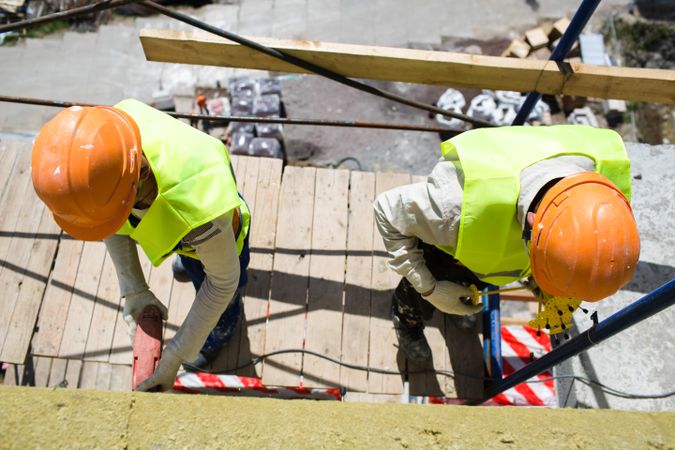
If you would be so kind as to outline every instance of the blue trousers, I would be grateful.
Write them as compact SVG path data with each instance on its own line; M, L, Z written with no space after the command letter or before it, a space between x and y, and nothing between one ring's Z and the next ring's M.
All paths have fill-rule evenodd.
M220 350L232 337L242 316L243 309L242 298L241 294L248 280L247 268L250 260L249 241L247 236L244 241L244 245L241 254L239 255L240 269L240 274L238 287L230 303L219 319L218 322L207 338L200 352L209 357L214 357ZM205 278L204 266L201 261L185 256L181 255L180 259L194 286L196 291L199 290Z

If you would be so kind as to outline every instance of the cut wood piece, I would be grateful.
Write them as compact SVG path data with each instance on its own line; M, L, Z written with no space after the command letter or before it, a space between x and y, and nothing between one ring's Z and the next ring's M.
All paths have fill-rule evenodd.
M83 250L73 293L70 303L58 357L74 359L81 359L85 351L87 338L89 331L104 260L106 254L105 243L98 241L93 242L85 242Z
M81 360L72 360L68 360L65 377L65 380L67 384L67 388L72 389L76 389L79 385L79 381L83 363Z
M32 240L24 238L21 246L16 248L16 251L26 251L29 256L25 274L19 279L19 290L16 295L16 302L0 357L0 361L19 363L24 361L28 354L31 340L35 329L38 314L54 259L58 241L51 238L42 239L38 236L58 236L60 231L53 219L51 212L40 204L36 196L33 201L43 211L37 229L37 238ZM6 301L10 301L11 292L6 290L2 293Z
M38 330L33 340L33 354L51 356L58 356L66 320L78 270L83 247L83 242L71 238L64 234L60 241L57 255L52 274L47 287L39 314L38 323Z
M370 317L371 299L372 254L374 238L374 216L372 204L375 197L375 173L353 171L351 175L349 197L349 214L347 240L347 258L345 282L343 328L341 343L341 361L367 367L368 363ZM345 387L349 391L367 392L367 372L340 366L340 385Z
M314 168L302 168L287 166L284 172L281 188L272 279L269 310L269 318L265 340L265 352L270 353L278 350L290 348L299 349L303 348L308 281L316 171ZM302 359L300 354L284 354L266 358L263 370L263 382L268 385L297 386L300 381Z
M551 55L551 51L547 48L546 47L542 47L542 48L536 50L532 52L528 57L540 60L547 60L549 59Z
M316 177L309 275L308 302L305 349L339 360L341 355L340 343L342 330L343 296L346 257L345 250L347 238L349 171L317 168ZM339 373L334 363L311 355L303 355L303 385L321 387L339 387Z
M85 350L84 359L94 361L107 362L110 356L117 314L120 304L119 286L114 265L110 255L106 253L97 294L96 302L94 306L89 334L87 340Z
M404 367L405 359L402 352L398 351L398 341L396 337L391 317L391 297L401 277L389 268L387 263L388 257L380 234L375 225L375 230L373 234L373 248L374 252L372 274L371 312L369 358L369 367L395 371L401 371ZM402 392L403 376L399 374L395 375L387 375L369 371L368 392L380 394L397 394ZM412 180L408 174L377 173L376 178L376 195L401 185L409 184Z
M552 29L549 33L548 37L550 41L554 41L559 39L563 35L570 23L570 19L563 17L553 23Z
M541 28L537 27L526 31L525 36L526 39L533 51L547 46L549 38L546 34Z
M110 383L110 390L113 391L123 392L127 392L131 391L132 370L131 366L125 365L111 365L112 369L112 373Z
M353 45L301 40L280 40L265 38L252 38L258 42L350 77L368 79L442 85L447 86L518 91L522 92L537 91L543 94L561 94L667 103L675 103L675 71L668 70L580 65L570 74L563 73L554 62L433 51ZM147 60L153 61L233 67L285 72L304 73L308 71L227 40L204 33L173 30L145 30L139 32Z
M530 47L524 40L520 38L515 38L510 44L504 51L501 56L505 57L509 57L526 58L530 51Z
M68 363L68 359L56 358L52 358L52 362L49 377L49 387L64 387L67 385L66 376L66 372Z
M282 160L267 158L259 158L259 169L255 197L252 209L252 225L249 240L251 255L248 274L249 276L244 303L244 316L246 323L242 328L242 332L237 366L242 366L250 361L253 357L265 353L265 346L266 326L270 296L271 274L273 267L277 225L279 199L281 183ZM237 375L261 377L262 372L262 366L249 366L238 371Z

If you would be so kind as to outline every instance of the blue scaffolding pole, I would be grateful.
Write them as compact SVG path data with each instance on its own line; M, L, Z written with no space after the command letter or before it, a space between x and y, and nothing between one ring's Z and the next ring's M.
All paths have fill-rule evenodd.
M565 32L561 38L559 43L553 51L549 59L551 61L562 62L597 7L601 0L583 0ZM541 94L537 92L530 92L511 125L523 125L532 111L534 107L541 97Z
M502 380L494 382L487 387L483 399L466 401L465 405L478 405L503 392L551 368L555 365L582 352L653 315L658 313L675 304L675 278L637 301L615 313L605 320L590 328L559 347Z

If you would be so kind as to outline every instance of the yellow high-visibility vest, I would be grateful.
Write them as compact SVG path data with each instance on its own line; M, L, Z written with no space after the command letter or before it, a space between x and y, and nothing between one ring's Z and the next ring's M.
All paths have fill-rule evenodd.
M140 244L153 265L157 266L174 252L197 258L196 253L191 249L181 249L178 245L183 237L192 230L230 211L239 208L241 228L237 241L238 252L241 252L250 225L250 214L245 202L239 197L227 150L222 142L164 113L133 99L127 99L113 106L130 115L139 127L143 152L150 165L158 186L158 195L135 228L129 221L116 233L128 235Z
M577 155L589 157L595 161L595 170L612 181L630 201L630 163L620 136L615 131L576 125L558 125L560 126L482 128L463 133L442 144L442 154L447 164L453 164L464 179L462 208L456 248L438 247L456 258L485 282L500 285L518 280L530 274L530 262L522 237L522 227L517 218L517 203L520 192L520 174L522 170L540 161L562 155Z

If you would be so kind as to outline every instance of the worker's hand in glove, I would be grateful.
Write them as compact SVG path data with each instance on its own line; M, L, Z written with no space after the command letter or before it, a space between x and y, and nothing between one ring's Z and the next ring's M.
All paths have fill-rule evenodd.
M472 296L472 291L458 284L448 281L437 281L435 286L432 292L422 297L433 304L436 308L445 313L459 315L471 315L479 312L483 309L482 304L474 305L466 305L459 298L463 296Z
M128 326L128 332L133 346L136 329L138 320L144 308L149 305L154 305L158 307L164 320L168 320L168 310L156 297L149 289L147 289L139 293L128 295L125 301L123 311L123 317Z
M162 392L172 389L179 368L182 362L181 359L167 348L165 348L159 363L153 374L139 385L136 390L139 391L149 391L155 389Z

